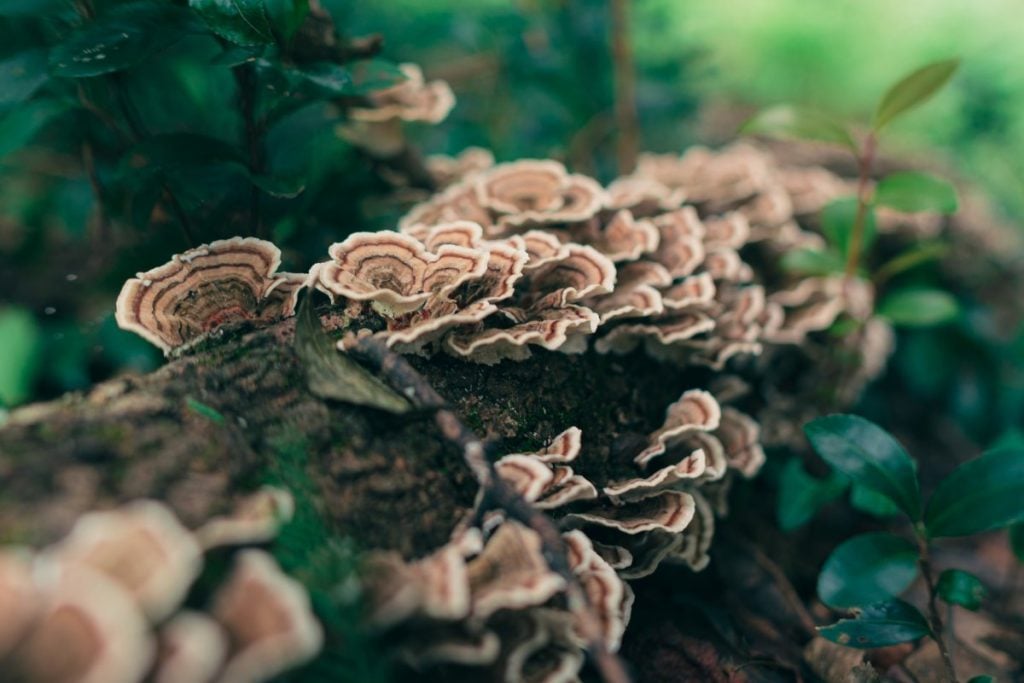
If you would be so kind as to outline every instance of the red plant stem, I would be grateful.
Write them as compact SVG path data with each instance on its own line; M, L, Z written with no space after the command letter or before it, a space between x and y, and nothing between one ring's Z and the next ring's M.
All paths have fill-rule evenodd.
M857 194L857 210L851 235L845 271L847 278L855 275L860 262L861 252L864 239L863 235L868 206L870 198L869 184L877 146L877 139L874 131L866 137L859 160L859 178Z

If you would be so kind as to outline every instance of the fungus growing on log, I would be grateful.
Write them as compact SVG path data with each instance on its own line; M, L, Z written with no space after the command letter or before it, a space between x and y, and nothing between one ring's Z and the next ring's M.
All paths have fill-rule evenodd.
M116 319L119 326L136 333L168 353L198 341L226 324L244 321L262 323L293 315L299 290L306 276L275 272L280 264L280 250L271 243L255 238L236 238L211 243L174 256L169 263L137 275L125 283L117 300Z
M268 680L287 669L309 660L320 650L323 638L321 628L311 612L309 597L299 583L283 574L273 559L263 551L245 550L237 556L233 570L225 585L218 591L211 612L226 631L230 642L228 661L218 680L222 683L251 683Z
M349 116L356 121L369 122L384 122L394 120L422 122L436 124L444 120L454 106L455 98L448 84L440 80L425 82L420 66L412 63L400 64L400 70L406 79L390 87L373 91L366 96L372 107L354 107L349 110Z
M212 683L222 667L227 654L228 644L224 631L212 618L196 612L182 611L161 628L158 635L158 650L153 676L153 683Z
M201 568L200 548L192 536L163 504L153 501L139 501L111 511L92 512L82 516L64 539L49 550L48 556L60 565L86 565L105 574L130 594L150 620L158 621L177 608Z

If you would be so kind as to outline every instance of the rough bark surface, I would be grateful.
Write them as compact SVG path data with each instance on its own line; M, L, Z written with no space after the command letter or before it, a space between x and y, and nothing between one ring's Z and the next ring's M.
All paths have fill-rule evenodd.
M417 555L443 543L476 494L476 486L458 451L444 441L427 415L398 416L318 398L307 389L303 364L293 349L294 321L207 343L207 348L171 362L151 375L121 378L99 385L88 393L16 410L0 432L0 476L6 481L0 496L0 525L6 542L46 543L64 534L79 513L141 496L166 500L187 525L195 525L229 507L233 498L260 485L282 449L303 449L317 507L336 533L352 536L366 547L394 548L408 555ZM502 454L535 447L571 425L583 428L585 451L578 468L585 476L611 467L610 454L635 448L643 436L661 423L665 407L686 389L704 384L708 373L665 366L638 354L624 358L540 352L527 362L480 366L441 356L414 359L418 368L464 420Z

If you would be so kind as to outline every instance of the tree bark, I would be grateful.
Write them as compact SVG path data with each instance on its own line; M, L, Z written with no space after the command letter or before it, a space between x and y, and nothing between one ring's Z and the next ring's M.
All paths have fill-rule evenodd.
M0 541L41 545L62 536L81 512L137 498L158 498L167 502L187 525L194 526L231 507L232 499L269 481L271 473L298 450L310 491L293 491L293 495L309 495L331 530L354 538L364 547L395 549L415 556L443 543L473 500L477 487L458 450L444 440L427 414L398 415L318 398L307 387L303 365L293 346L295 324L292 318L265 329L230 332L149 375L126 377L103 383L87 393L15 410L0 431ZM620 358L589 353L577 356L537 351L529 361L484 367L444 356L412 359L417 368L469 426L493 445L495 455L535 448L571 425L584 430L584 454L576 470L600 478L629 460L626 454L663 420L665 407L687 389L706 384L708 371L665 366L638 354Z

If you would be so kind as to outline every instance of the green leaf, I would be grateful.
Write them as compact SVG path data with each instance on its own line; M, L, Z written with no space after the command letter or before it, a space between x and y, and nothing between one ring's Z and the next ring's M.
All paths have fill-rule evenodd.
M926 618L913 606L898 599L865 606L852 610L855 618L841 620L834 624L818 629L821 636L833 642L852 648L867 649L882 647L916 640L929 634L930 630Z
M958 209L958 202L956 190L950 183L930 174L914 172L902 172L886 176L876 186L874 200L876 204L905 212L933 212L943 214L954 214Z
M30 97L48 79L48 57L46 48L40 48L17 53L0 61L0 107L5 107L22 102Z
M788 272L804 275L825 275L843 272L845 267L843 259L836 251L831 249L823 251L807 248L802 248L786 252L781 259L781 267Z
M264 6L263 0L189 0L189 6L197 12L214 33L238 45L248 46L267 44L273 42L273 35Z
M958 605L972 611L978 610L987 594L985 587L979 578L968 572L956 569L947 569L940 575L937 585L938 594L946 603Z
M217 424L223 423L224 417L221 413L214 409L191 397L186 397L186 405L191 411Z
M959 305L956 299L949 293L941 290L921 288L910 288L891 292L878 304L877 313L897 326L914 327L927 327L947 323L956 318L959 313Z
M301 179L279 177L252 173L240 151L224 141L204 135L184 133L153 136L138 145L126 155L124 173L136 175L161 171L188 173L214 166L221 166L234 173L240 174L266 193L276 197L292 198L304 191L304 184Z
M354 61L349 65L352 78L352 84L347 94L362 95L378 90L389 88L408 79L399 66L392 62L377 58Z
M876 282L884 281L924 263L942 258L949 250L949 246L946 242L931 241L918 243L884 263L875 271L874 278Z
M927 504L924 521L930 537L962 536L1004 527L1024 521L1024 449L1011 447L990 450L977 458L961 465L940 482Z
M285 38L290 38L301 25L309 11L309 0L266 0L266 10L271 23Z
M817 419L805 425L804 431L817 453L833 467L861 485L887 497L916 522L921 517L921 505L916 464L897 441L884 430L869 421L854 415L836 414Z
M1009 539L1011 548L1019 561L1024 562L1024 523L1018 523L1011 526L1008 531Z
M37 99L23 104L12 109L7 115L0 118L0 159L30 143L41 130L55 118L67 109L63 103L52 100Z
M248 46L230 45L218 55L210 62L212 65L232 67L256 61L262 54L264 50L264 46Z
M969 679L968 679L967 683L996 683L996 679L990 675L976 675Z
M400 414L410 411L410 405L406 400L356 362L338 350L335 344L323 330L311 300L311 296L307 293L298 309L294 343L297 354L304 364L309 388L317 396L380 409L391 413Z
M780 526L784 531L794 530L809 521L822 506L839 497L849 484L846 478L834 472L824 479L817 479L806 472L799 458L791 457L785 465L780 476L777 509L777 515Z
M144 1L118 5L93 21L87 22L55 46L50 55L50 69L54 75L71 78L93 77L129 68L183 38L193 29L192 18L188 11L169 2L148 2Z
M823 209L821 219L823 232L831 245L837 249L843 259L849 254L851 240L858 210L858 200L854 197L847 197L832 201ZM867 253L874 242L877 234L877 227L875 215L873 208L869 206L864 208L862 235L860 250L861 255Z
M0 355L0 405L13 406L30 399L42 356L41 352L43 347L39 328L32 314L25 308L0 308L0 337L3 341L4 351Z
M823 141L838 144L857 152L856 142L845 126L820 113L788 105L781 105L761 111L743 125L739 132L743 134L757 134L773 137Z
M877 132L900 115L922 104L930 98L948 82L959 66L959 59L949 59L927 65L911 73L899 81L886 92L876 109L873 127Z
M856 509L867 514L882 518L891 517L900 514L900 509L887 497L861 485L854 485L851 489L850 503Z
M883 532L861 534L848 540L835 549L825 562L819 575L817 586L818 596L825 604L837 608L851 607L879 602L899 596L916 578L918 573L918 552L908 540Z

